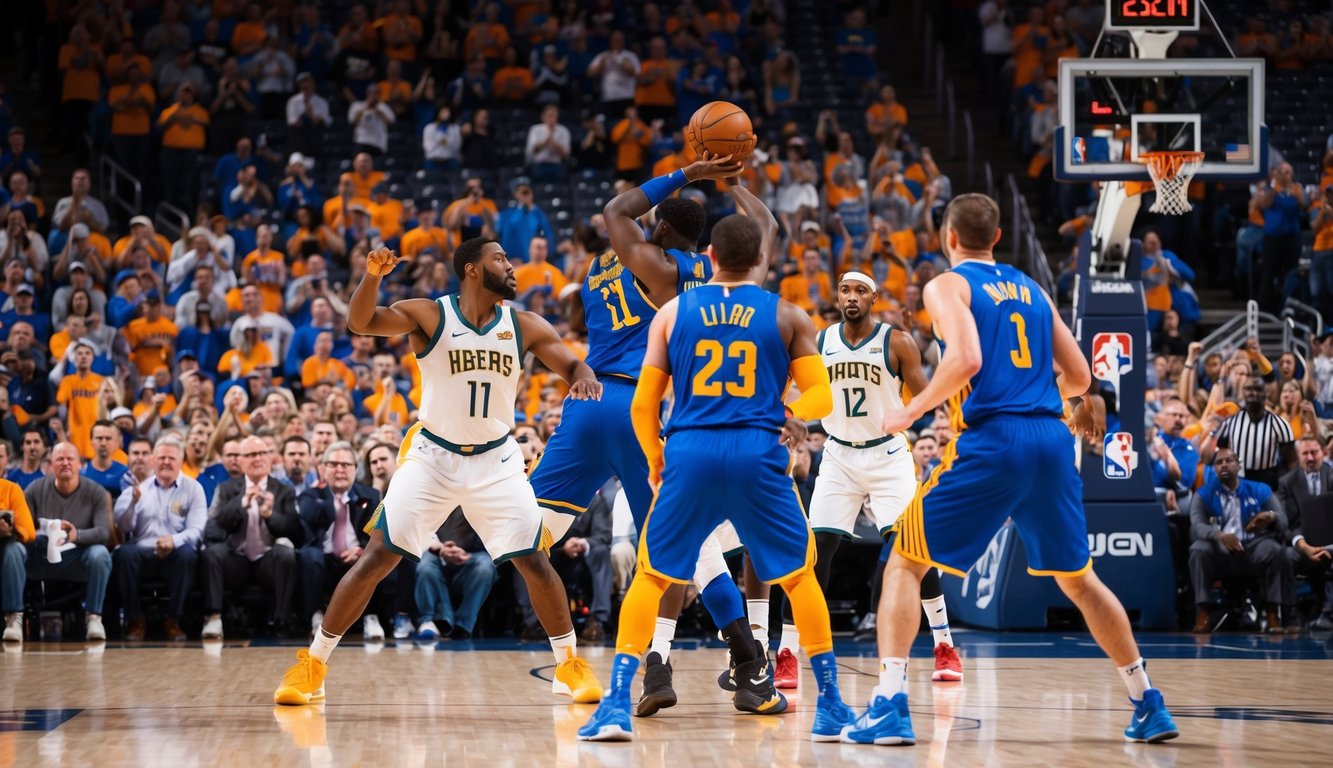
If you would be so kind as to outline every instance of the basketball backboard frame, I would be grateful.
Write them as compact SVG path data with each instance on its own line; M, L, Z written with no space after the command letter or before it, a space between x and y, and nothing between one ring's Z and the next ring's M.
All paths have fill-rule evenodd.
M1249 83L1248 113L1245 120L1249 151L1248 160L1228 161L1206 160L1195 175L1196 180L1245 181L1261 179L1266 173L1268 158L1267 128L1264 124L1264 61L1260 59L1172 59L1063 59L1059 68L1059 120L1054 136L1054 174L1057 181L1074 182L1101 181L1151 181L1146 167L1140 163L1127 160L1088 163L1076 161L1073 155L1073 142L1079 137L1076 131L1076 85L1082 79L1100 77L1176 78L1193 76L1218 78L1235 77L1244 79ZM1194 123L1196 145L1185 149L1198 149L1198 126L1208 115L1178 113L1173 117L1183 123ZM1149 117L1145 114L1130 115L1130 123L1163 122L1167 115Z

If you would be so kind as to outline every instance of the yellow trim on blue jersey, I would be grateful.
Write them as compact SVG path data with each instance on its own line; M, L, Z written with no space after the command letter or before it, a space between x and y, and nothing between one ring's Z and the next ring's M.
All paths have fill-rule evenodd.
M638 280L631 275L631 282L646 303L652 308L654 312L660 311L660 308L653 302L640 284Z
M778 578L764 581L768 585L780 584L797 577L813 569L817 558L816 549L814 543L814 534L809 525L808 518L795 483L793 482L792 491L796 498L798 506L801 510L803 518L806 522L807 538L807 552L804 564L799 568Z
M564 507L572 511L576 514L580 514L586 511L586 507L576 505L571 503L541 498L535 499L539 505L548 506ZM562 512L562 510L552 510L558 512Z
M691 579L678 579L665 574L652 567L648 553L648 531L651 518L658 496L655 492L654 498L643 524L643 529L640 533L638 552L638 567L646 573L674 584L689 584Z
M967 429L967 425L963 415L963 407L965 402L972 390L972 385L969 383L948 399L950 425L955 434L955 441L960 433Z
M906 510L897 521L898 533L894 549L909 560L939 568L944 571L961 577L965 576L965 572L943 563L933 560L930 556L924 529L924 499L932 489L938 485L941 476L950 469L957 458L957 435L946 446L941 456L940 464L933 470L926 482L922 484Z
M1037 576L1068 577L1077 577L1089 572L1092 569L1093 563L1091 556L1087 563L1080 569L1073 571L1045 570L1035 570L1030 567L1026 569L1030 575Z

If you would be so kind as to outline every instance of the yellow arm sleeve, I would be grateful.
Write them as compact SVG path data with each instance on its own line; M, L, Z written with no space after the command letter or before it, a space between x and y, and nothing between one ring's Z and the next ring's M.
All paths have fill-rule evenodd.
M830 378L820 355L809 355L791 361L789 371L802 395L788 406L794 417L804 420L820 419L832 412L833 401Z
M648 364L642 368L631 406L631 419L635 434L650 467L660 467L663 462L663 444L660 436L661 428L661 403L671 376L666 372Z

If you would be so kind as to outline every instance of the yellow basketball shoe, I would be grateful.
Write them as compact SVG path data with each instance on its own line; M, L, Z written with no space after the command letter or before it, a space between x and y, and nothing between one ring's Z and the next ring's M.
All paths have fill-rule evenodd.
M274 703L280 705L303 705L323 701L326 697L323 683L327 668L326 663L311 655L307 649L301 649L297 655L297 662L287 670L280 685L274 694Z
M570 696L575 703L596 703L602 700L603 688L589 664L582 657L574 656L556 665L552 688L553 694Z

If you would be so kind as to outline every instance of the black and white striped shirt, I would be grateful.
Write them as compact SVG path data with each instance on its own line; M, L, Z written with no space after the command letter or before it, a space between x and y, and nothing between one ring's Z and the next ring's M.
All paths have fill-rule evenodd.
M1247 412L1243 410L1224 421L1217 431L1218 438L1227 437L1243 469L1247 471L1257 471L1268 470L1278 466L1281 460L1280 446L1294 442L1295 436L1289 424L1279 415L1266 411L1258 422L1253 422Z

